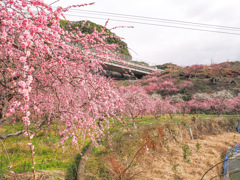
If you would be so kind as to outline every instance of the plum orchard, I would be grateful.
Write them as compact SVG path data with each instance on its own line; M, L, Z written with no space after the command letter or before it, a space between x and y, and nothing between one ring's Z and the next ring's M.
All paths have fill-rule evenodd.
M0 0L0 111L0 124L13 122L15 117L25 124L26 129L8 134L0 134L0 139L23 134L28 137L30 150L34 155L34 147L30 141L43 124L50 123L55 120L63 125L61 130L62 142L66 139L71 138L74 145L80 150L79 145L82 146L87 135L91 137L93 144L97 144L97 140L104 135L103 130L109 126L109 118L123 113L122 107L125 108L125 115L130 115L133 120L136 115L149 114L155 114L156 117L161 114L188 113L198 113L204 111L216 111L216 113L224 109L227 113L233 111L239 112L239 98L228 100L227 107L223 99L210 99L207 101L194 101L182 102L175 104L166 97L179 91L171 78L164 80L160 77L147 77L144 81L149 85L144 87L138 86L122 87L115 91L110 80L98 75L102 70L101 62L110 58L119 59L114 53L120 48L116 45L112 44L108 44L104 41L110 36L106 32L104 26L100 32L95 29L92 34L85 34L81 32L81 27L71 32L65 31L61 28L59 23L60 17L64 17L63 13L67 11L71 7L65 8L58 7L55 11L41 0ZM162 100L150 98L149 93L161 93L166 98ZM192 86L191 82L185 82L182 87ZM30 131L29 127L36 130L36 132ZM74 7L80 7L88 4L73 6ZM103 119L106 123L102 124Z
M147 112L141 114L148 113L154 115L157 117L163 114L169 114L172 118L172 114L180 113L181 114L198 114L202 113L209 114L238 114L240 111L240 100L239 96L233 97L228 97L225 93L220 96L207 97L207 96L201 99L197 99L194 94L188 99L183 100L182 98L175 100L170 100L171 96L178 94L181 89L194 86L194 84L190 81L184 81L177 85L176 79L171 78L170 74L163 75L156 73L151 75L145 76L143 79L139 80L139 87L135 87L135 89L144 89L145 92L142 90L143 92L156 97L155 100L148 100L148 107L152 108L146 108ZM218 65L212 65L211 68L213 73L216 74L217 70L224 72L229 67L229 63L222 63ZM202 70L204 66L193 65L195 66L187 67L187 70L194 69L194 76ZM136 102L134 103L138 104L141 102ZM157 98L161 96L161 99ZM130 109L133 111L133 108Z
M103 27L101 32L95 31L91 34L83 34L80 28L72 32L62 30L59 23L60 17L64 17L63 13L72 7L64 8L59 7L55 10L41 0L6 0L0 2L0 106L0 125L11 120L16 116L25 124L27 129L9 134L4 134L0 135L1 139L16 135L25 134L29 139L29 145L33 155L33 145L31 145L31 139L36 133L29 131L29 127L35 127L36 130L47 121L49 124L51 120L57 119L60 123L65 125L61 132L63 142L66 138L71 138L74 145L79 149L78 138L82 138L82 145L86 136L90 136L95 144L102 135L105 127L101 125L102 120L107 120L106 127L108 126L108 118L113 116L120 111L121 99L112 87L110 81L104 77L98 75L98 72L102 70L101 62L109 57L117 58L113 52L118 47L113 44L106 44L105 39L107 37ZM80 5L73 7L80 7L88 4Z

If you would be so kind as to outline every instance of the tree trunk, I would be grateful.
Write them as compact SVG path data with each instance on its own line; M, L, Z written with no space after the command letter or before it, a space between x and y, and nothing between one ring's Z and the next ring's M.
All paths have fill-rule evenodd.
M84 172L87 161L90 156L94 146L93 142L90 142L86 150L79 163L77 173L77 180L85 180Z

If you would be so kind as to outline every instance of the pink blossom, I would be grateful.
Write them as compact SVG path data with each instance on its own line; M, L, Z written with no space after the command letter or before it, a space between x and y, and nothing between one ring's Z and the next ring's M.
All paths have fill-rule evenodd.
M29 94L29 90L28 89L24 89L23 88L22 93L24 96L28 96Z
M1 35L1 40L5 42L7 39L7 34L4 30Z
M33 77L34 76L30 75L29 74L28 79L27 81L31 83L32 83Z
M30 66L25 65L23 68L24 71L28 71L29 67Z
M26 84L24 81L19 81L18 84L21 88L25 88Z
M26 57L22 57L24 56L20 57L20 62L24 63L25 61L26 63Z
M23 117L22 119L25 125L28 126L30 125L30 122L29 117Z
M11 114L10 113L6 113L5 116L5 117L9 117Z
M27 1L23 0L22 2L22 6L25 7L27 6Z
M10 76L10 77L14 77L16 74L16 72L12 72Z
M28 20L26 19L25 18L22 22L22 26L25 27L28 25Z
M30 51L27 51L26 54L27 57L31 56L30 55Z
M5 42L7 39L7 37L6 36L2 36L1 39L1 41Z
M15 23L14 26L16 29L19 29L20 27L19 23Z
M31 112L30 114L30 111L27 111L26 116L30 116Z
M21 44L20 44L22 48L26 48L27 47L27 43L25 42L21 42Z
M26 101L29 101L29 96L24 96L24 100Z
M31 46L33 44L31 40L28 39L26 42L27 46Z
M10 26L12 26L13 23L12 20L8 20L10 21L7 21L7 25Z
M5 20L1 20L2 24L5 25L7 24L7 21Z
M28 132L26 132L22 135L25 137L29 136L28 135Z
M15 111L15 110L16 109L12 108L8 110L12 113L16 112Z
M70 41L69 37L68 39L67 37L65 40L66 43L69 43Z

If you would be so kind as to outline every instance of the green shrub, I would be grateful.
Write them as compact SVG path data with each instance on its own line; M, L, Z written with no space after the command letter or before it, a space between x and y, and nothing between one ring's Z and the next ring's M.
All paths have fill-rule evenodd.
M182 147L183 153L183 157L186 162L190 163L190 161L188 158L187 160L188 156L192 155L191 154L190 149L188 145L186 144L185 143Z
M188 101L192 98L190 97L192 96L184 94L182 97L182 98L184 101Z
M129 86L129 83L128 82L124 82L123 85L124 86Z

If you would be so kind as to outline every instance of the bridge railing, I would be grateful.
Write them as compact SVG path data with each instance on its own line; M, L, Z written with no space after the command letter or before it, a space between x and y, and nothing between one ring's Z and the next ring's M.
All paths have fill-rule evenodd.
M111 59L110 63L116 64L128 67L132 67L132 68L136 69L140 68L139 69L143 70L147 71L146 70L151 72L154 71L159 71L159 70L154 68L143 65L139 65L139 64L127 61L122 60L118 61Z
M138 63L130 62L125 60L119 59L121 60L116 60L110 57L107 58L109 60L107 61L102 61L107 64L110 63L116 64L128 67L130 67L130 66L135 69L139 68L139 69L152 72L153 71L162 71L158 69L157 69L144 65L139 65ZM91 52L91 54L96 55L97 55L97 53ZM103 57L103 59L107 59L105 58L107 57Z

